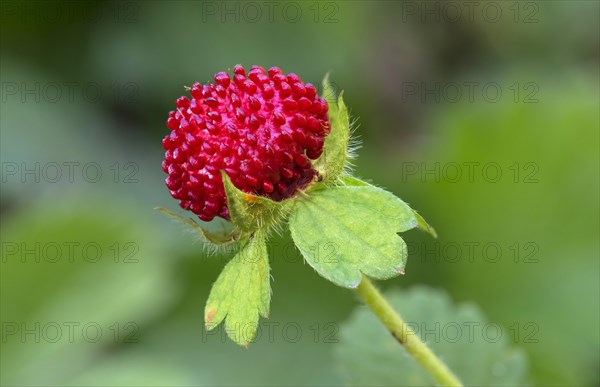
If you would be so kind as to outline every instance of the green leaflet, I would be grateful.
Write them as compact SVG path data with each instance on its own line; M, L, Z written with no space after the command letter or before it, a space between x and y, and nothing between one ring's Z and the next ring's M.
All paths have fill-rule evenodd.
M275 202L265 197L248 194L236 188L224 171L222 171L222 175L231 221L242 230L248 232L253 232L260 229L275 225L284 218L290 207L290 200Z
M268 318L270 298L269 263L265 236L261 233L251 238L225 267L212 287L205 309L205 323L208 330L212 330L224 320L227 334L237 344L247 346L254 338L257 332L259 315Z
M526 385L527 359L523 351L510 345L511 338L506 329L486 319L478 307L471 304L455 305L445 292L419 286L412 289L387 293L386 297L395 310L399 311L406 322L467 386L511 386ZM390 334L367 308L360 308L340 327L340 344L334 348L334 358L344 385L355 386L373 385L382 386L408 385L413 386L435 386L435 382Z
M417 221L413 212L403 201L388 192L373 186L340 186L313 192L310 198L298 201L289 219L290 232L295 243L308 263L322 276L340 286L351 288L357 287L361 280L361 272L372 278L381 279L391 278L403 272L406 262L407 254L406 243L396 234L417 227Z
M240 235L239 230L232 227L224 229L220 232L209 231L205 229L191 218L185 218L163 207L156 207L155 209L161 212L169 217L178 221L188 226L199 234L204 242L207 242L216 246L222 246L228 244L238 242Z
M333 89L330 84L328 76L326 76L323 82L323 98L327 97L329 107L328 112L329 121L331 128L329 135L325 138L323 154L313 163L321 176L323 175L325 181L334 181L344 170L348 154L348 150L350 135L350 125L348 112L342 97L341 92L336 102Z

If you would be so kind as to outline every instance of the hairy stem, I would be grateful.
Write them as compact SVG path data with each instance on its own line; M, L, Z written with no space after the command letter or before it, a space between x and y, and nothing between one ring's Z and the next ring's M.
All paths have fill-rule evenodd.
M419 338L406 324L367 277L363 275L362 281L358 287L357 292L359 296L396 339L419 364L425 370L442 386L463 386L458 379L449 369Z

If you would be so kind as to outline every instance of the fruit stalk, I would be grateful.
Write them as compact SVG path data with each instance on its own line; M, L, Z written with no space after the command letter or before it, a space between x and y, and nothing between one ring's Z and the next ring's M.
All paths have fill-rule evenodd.
M357 293L364 302L384 325L394 337L421 366L426 371L442 386L462 386L462 384L454 374L449 369L427 346L403 320L371 282L364 274L362 280L357 289Z

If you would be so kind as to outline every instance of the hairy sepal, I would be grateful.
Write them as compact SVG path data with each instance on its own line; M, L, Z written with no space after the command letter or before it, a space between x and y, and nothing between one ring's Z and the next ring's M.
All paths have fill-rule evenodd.
M330 125L330 133L325 137L323 153L313 164L322 178L323 183L327 184L336 181L344 172L349 167L348 162L350 154L350 137L351 131L348 110L343 100L343 93L342 91L336 100L334 91L329 81L328 73L323 80L323 96L328 102L328 117Z
M280 223L284 220L291 207L291 199L284 200L280 202L276 202L268 198L247 193L240 190L233 184L225 172L221 171L231 222L240 229L245 232L250 233L260 230L266 230L273 227L278 227Z
M170 218L182 223L199 236L202 243L212 248L222 248L233 245L238 242L241 236L240 230L232 225L228 227L224 225L222 231L218 231L209 230L203 227L194 220L190 218L185 218L174 212L162 207L158 207L154 208Z

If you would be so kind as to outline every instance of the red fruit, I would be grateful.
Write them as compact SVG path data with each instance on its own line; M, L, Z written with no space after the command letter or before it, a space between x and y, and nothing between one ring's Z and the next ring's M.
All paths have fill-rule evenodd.
M242 66L238 65L233 68L233 77L223 71L214 75L215 84L202 85L195 83L191 89L191 98L181 96L176 103L177 110L169 113L166 125L172 132L163 139L163 146L166 151L162 169L168 174L166 182L172 196L179 200L181 207L192 211L202 220L209 221L217 216L230 219L220 170L225 171L236 187L245 192L262 196L278 201L292 197L314 179L316 173L310 161L319 157L322 153L324 138L330 131L327 113L327 102L318 96L313 85L303 83L297 75L292 73L286 76L277 66L268 70L254 65L247 74Z

